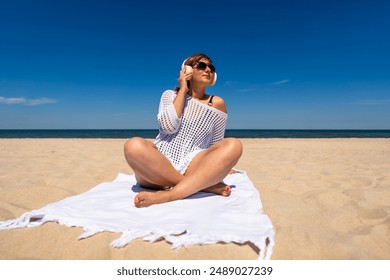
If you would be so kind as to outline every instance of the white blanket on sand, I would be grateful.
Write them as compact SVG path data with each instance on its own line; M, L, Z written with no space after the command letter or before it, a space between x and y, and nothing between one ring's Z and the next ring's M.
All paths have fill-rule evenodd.
M274 242L274 233L272 224L268 216L263 213L259 194L245 172L239 170L237 173L227 176L223 182L232 186L232 192L230 197L224 197L213 194L201 192L182 200L155 205L145 208L136 208L133 203L135 195L143 189L137 184L133 175L118 174L117 178L111 182L102 183L84 193L70 197L24 214L17 219L0 222L0 230L38 226L51 221L70 227L74 226L81 227L86 231L78 238L83 239L103 231L116 232L121 232L122 236L111 243L112 247L123 247L134 239L139 238L152 242L162 238L171 244L173 248L199 244L214 244L220 242L235 242L241 244L249 242L258 248L259 259L270 259Z

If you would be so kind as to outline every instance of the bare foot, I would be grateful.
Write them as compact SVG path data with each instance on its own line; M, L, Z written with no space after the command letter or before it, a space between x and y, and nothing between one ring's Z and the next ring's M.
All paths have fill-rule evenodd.
M167 190L161 190L163 191L151 192L141 192L135 196L134 201L134 205L138 208L146 207L150 206L154 204L158 204L170 201L172 200L171 191ZM231 192L231 188L224 183L220 182L220 183L214 185L203 190L202 191L216 194L221 195L226 197L230 196Z
M138 193L134 199L134 203L137 208L146 207L151 206L149 205L157 204L170 201L169 191L160 191L156 192L142 192Z
M203 190L201 191L205 192L212 193L224 196L230 196L231 192L231 187L221 182L214 185Z

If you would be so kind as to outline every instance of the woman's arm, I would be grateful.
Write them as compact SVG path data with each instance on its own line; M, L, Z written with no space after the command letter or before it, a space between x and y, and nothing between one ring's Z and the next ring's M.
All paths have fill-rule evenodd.
M178 81L179 85L179 89L177 92L176 98L174 99L173 103L178 117L181 118L182 113L186 94L187 94L188 90L188 83L187 81L191 79L193 73L191 72L187 73L184 71L180 71L180 73Z
M192 72L188 73L184 71L180 71L180 75L178 81L179 85L179 89L177 92L171 91L165 91L162 96L160 103L158 116L157 116L160 127L161 130L168 134L173 134L177 132L180 126L181 122L181 118L185 100L185 97L188 91L188 86L187 82L192 76Z
M162 95L160 102L159 109L157 117L158 122L161 130L167 134L173 134L177 132L180 126L181 122L181 117L178 116L173 102L176 96L175 92L171 90L166 90Z

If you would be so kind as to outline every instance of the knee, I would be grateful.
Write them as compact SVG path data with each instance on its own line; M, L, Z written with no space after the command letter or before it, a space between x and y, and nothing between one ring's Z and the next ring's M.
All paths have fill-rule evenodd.
M137 157L138 154L142 151L145 144L144 142L145 140L139 137L134 137L130 139L126 141L126 142L124 145L124 153L127 159L131 159Z
M237 159L240 158L243 152L243 146L240 140L239 140L235 138L226 138L224 139L227 151L228 154L237 158Z

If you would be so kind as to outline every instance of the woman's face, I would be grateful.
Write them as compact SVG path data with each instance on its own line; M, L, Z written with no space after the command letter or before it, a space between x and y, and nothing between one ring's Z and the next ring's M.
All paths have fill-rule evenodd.
M214 76L213 66L212 65L210 70L209 64L210 66L210 61L204 58L201 58L193 67L193 75L192 80L197 82L201 82L206 84L209 85L213 82ZM204 66L208 65L207 66L207 67Z

